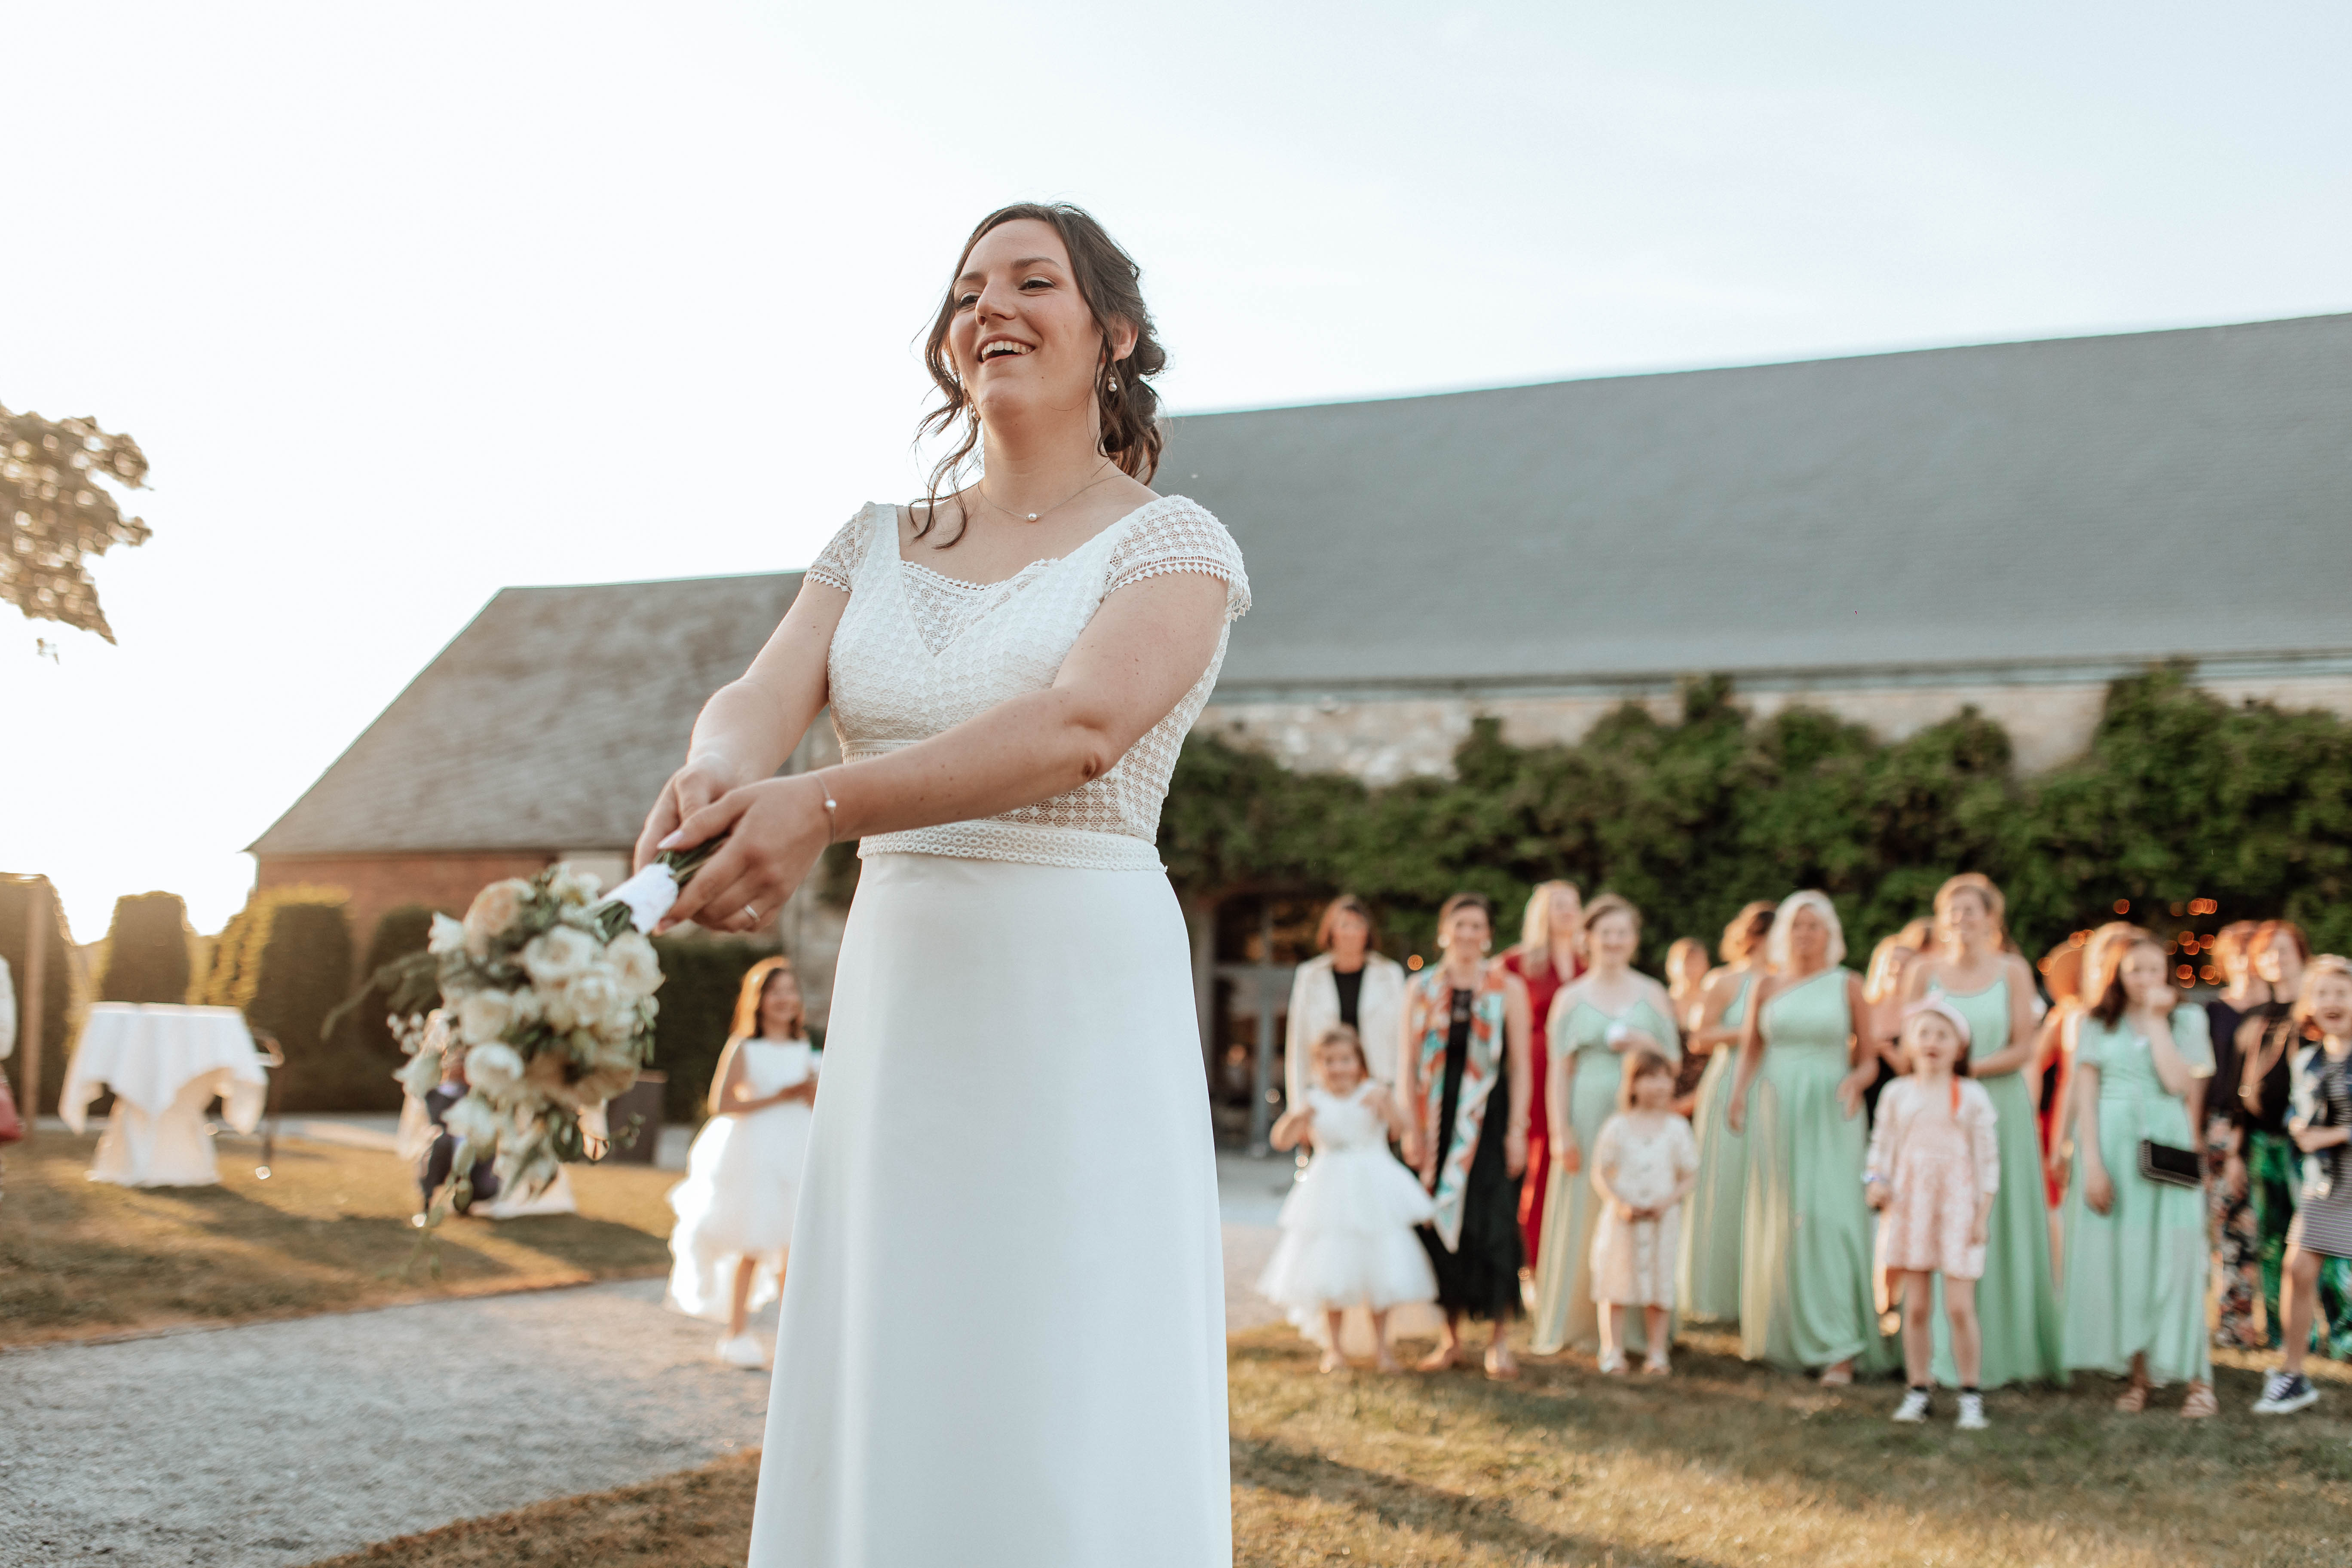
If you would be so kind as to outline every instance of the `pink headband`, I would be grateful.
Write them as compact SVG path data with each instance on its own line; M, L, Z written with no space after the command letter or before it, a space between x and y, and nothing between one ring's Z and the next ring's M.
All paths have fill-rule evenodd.
M1972 1031L1968 1019L1941 992L1932 992L1926 998L1906 1007L1902 1016L1906 1026L1914 1018L1928 1014L1934 1014L1946 1019L1955 1030L1962 1046L1967 1047L1972 1044Z

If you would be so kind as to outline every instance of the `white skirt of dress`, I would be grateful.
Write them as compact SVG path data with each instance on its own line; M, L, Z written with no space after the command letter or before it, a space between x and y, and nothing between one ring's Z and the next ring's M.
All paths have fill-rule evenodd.
M794 1226L750 1554L753 1568L1228 1568L1232 1556L1222 1257L1212 1140L1183 920L1165 876L894 853L866 858L840 951L820 1095Z
M793 1235L793 1219L812 1119L808 1104L789 1101L744 1115L713 1115L698 1132L691 1147L688 1177L667 1194L677 1219L670 1242L674 1260L667 1304L691 1316L723 1322L729 1319L736 1268L748 1257L756 1266L748 1308L754 1312L777 1295L777 1283ZM758 1092L774 1092L767 1085L754 1085Z
M1286 1201L1279 1217L1281 1238L1257 1285L1261 1294L1289 1310L1290 1320L1313 1334L1327 1310L1359 1306L1381 1311L1403 1302L1435 1300L1436 1282L1426 1252L1412 1227L1432 1218L1433 1205L1416 1179L1382 1146L1329 1150L1318 1152Z

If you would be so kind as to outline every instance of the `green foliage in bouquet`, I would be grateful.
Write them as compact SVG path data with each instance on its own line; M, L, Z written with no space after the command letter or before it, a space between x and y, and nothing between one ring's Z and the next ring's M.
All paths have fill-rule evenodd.
M107 938L106 966L98 987L99 999L116 1002L179 1005L190 999L192 973L192 933L180 896L158 891L118 899Z
M404 1047L390 1021L397 1014L389 987L375 978L392 966L426 952L436 910L423 904L404 904L388 910L379 918L362 964L362 972L370 977L358 996L352 999L348 1018L338 1018L339 1026L362 1049L383 1062L385 1074L396 1071L403 1062Z
M1653 965L1682 933L1712 940L1743 902L1815 886L1832 896L1854 952L1927 909L1936 885L1958 869L1984 870L2006 889L2012 936L2032 954L2106 917L2118 900L2162 931L2177 926L2169 907L2200 897L2218 901L2221 920L2284 916L2301 921L2322 949L2352 945L2352 724L2333 714L2221 702L2170 667L2115 682L2085 755L2039 778L2020 776L2005 731L1973 709L1894 742L1819 710L1792 706L1759 721L1736 701L1727 677L1689 682L1674 721L1626 703L1572 745L1513 746L1494 719L1479 719L1455 752L1453 777L1411 779L1378 790L1339 774L1298 773L1203 734L1187 741L1162 820L1160 847L1179 889L1197 908L1236 894L1317 896L1349 888L1384 907L1391 947L1430 952L1436 906L1457 887L1486 892L1504 912L1505 940L1530 888L1552 877L1624 893L1644 910L1643 959Z

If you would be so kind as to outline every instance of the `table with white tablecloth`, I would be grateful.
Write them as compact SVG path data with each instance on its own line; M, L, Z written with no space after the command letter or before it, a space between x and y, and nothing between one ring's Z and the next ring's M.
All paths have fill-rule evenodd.
M216 1096L223 1101L225 1121L242 1133L257 1126L267 1098L268 1072L241 1013L231 1008L100 1002L92 1006L59 1091L59 1111L73 1131L83 1131L89 1106L103 1089L112 1089L115 1103L89 1173L91 1179L140 1186L211 1184L219 1179L204 1112Z

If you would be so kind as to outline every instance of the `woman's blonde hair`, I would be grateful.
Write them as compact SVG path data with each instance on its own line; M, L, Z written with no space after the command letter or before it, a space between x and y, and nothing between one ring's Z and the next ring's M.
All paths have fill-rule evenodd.
M1785 973L1790 963L1790 940L1793 917L1801 910L1812 910L1827 927L1829 939L1827 963L1832 969L1843 961L1847 949L1842 923L1832 902L1825 893L1808 889L1790 895L1778 906L1768 944L1768 961L1773 968Z
M1972 891L1978 895L1993 928L1996 947L2005 946L2008 935L2005 921L2005 898L1990 878L1979 872L1967 871L1949 877L1938 889L1933 900L1933 907L1939 918L1951 898L1963 891Z
M1521 955L1521 968L1529 977L1538 977L1549 971L1552 937L1550 910L1555 896L1562 891L1577 897L1581 907L1581 891L1573 881L1555 879L1538 884L1531 891L1523 913L1521 937L1517 950ZM1581 950L1582 933L1580 927L1574 936L1574 945ZM1584 918L1589 924L1589 910Z
M2298 1022L2307 1026L2312 1025L2315 983L2325 974L2352 979L2352 961L2337 954L2324 953L2313 956L2305 966L2297 995L2293 1005L2292 1015Z
M797 989L797 975L788 957L779 954L753 963L740 983L730 1034L712 1077L706 1100L710 1113L717 1116L722 1109L720 1095L737 1048L743 1040L761 1037L761 1016L767 988L779 974L793 979ZM805 997L800 1000L788 1039L802 1040L807 1038Z
M1675 1071L1675 1063L1663 1053L1651 1047L1641 1047L1628 1053L1625 1058L1618 1098L1618 1110L1630 1111L1634 1106L1633 1088L1639 1079L1654 1075L1673 1076Z

